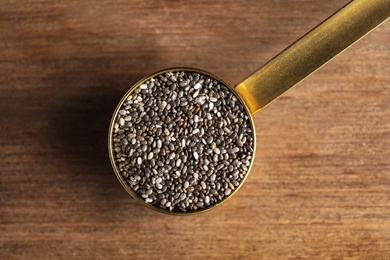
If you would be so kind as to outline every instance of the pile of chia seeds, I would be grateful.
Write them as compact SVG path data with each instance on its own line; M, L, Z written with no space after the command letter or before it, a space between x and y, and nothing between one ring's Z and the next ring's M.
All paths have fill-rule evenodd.
M190 71L178 71L161 74L147 80L134 89L123 103L118 113L115 121L112 139L116 166L123 178L134 192L147 203L159 208L170 211L183 212L201 210L220 202L234 191L245 177L251 162L254 148L253 131L245 108L229 88L209 76Z

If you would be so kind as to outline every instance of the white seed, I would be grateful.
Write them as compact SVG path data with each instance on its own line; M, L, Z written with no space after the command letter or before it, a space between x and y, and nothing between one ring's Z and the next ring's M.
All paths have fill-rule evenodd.
M205 96L200 96L195 99L195 100L198 104L203 105L203 104L205 101Z
M208 195L204 197L204 202L207 204L209 204L210 200L210 197Z
M199 159L199 156L197 152L195 151L194 150L193 155L196 161L197 160Z
M170 160L174 159L176 154L173 152L172 151L169 155L169 159L172 159Z
M196 90L201 88L201 84L200 83L196 83L194 86L194 90L195 88Z
M119 125L122 126L123 126L125 122L123 118L120 118L119 121Z
M192 134L196 134L199 133L200 130L198 129L194 129L192 132Z
M126 113L126 110L119 110L118 114L119 113L121 115L126 115L127 111Z
M196 90L193 94L193 98L196 98L199 94L199 90Z
M160 109L164 110L167 105L166 101L163 101L161 102L159 108L160 106Z
M210 97L209 100L212 102L216 102L218 99L214 97Z
M217 148L214 148L214 153L219 154L220 154L220 152L219 148L215 147Z
M214 103L210 102L209 105L210 112L212 109L213 111L214 105Z
M141 84L140 87L140 89L147 89L147 85L145 84Z
M176 167L179 167L181 164L181 159L179 158L176 162Z
M140 166L142 163L142 158L140 157L137 158L137 162Z
M152 159L154 154L151 152L148 154L148 160L151 160Z

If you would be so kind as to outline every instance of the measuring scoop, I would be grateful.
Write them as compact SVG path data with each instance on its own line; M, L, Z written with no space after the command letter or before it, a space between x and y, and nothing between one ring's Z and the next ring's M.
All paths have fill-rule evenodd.
M389 18L390 14L390 0L356 0L349 3L287 48L259 69L233 87L228 86L225 82L208 72L202 70L190 68L172 68L155 73L141 80L131 87L121 100L114 112L109 129L108 146L111 163L117 177L124 188L136 199L148 207L163 213L182 215L192 214L206 211L215 207L234 195L244 182L250 170L253 163L255 148L255 131L252 116L271 102L336 56ZM246 161L238 164L241 170L241 178L228 180L219 188L220 192L213 193L214 185L210 179L216 179L213 175L209 176L206 169L215 170L202 166L201 173L191 173L196 177L190 177L178 171L183 169L182 162L177 160L172 152L163 155L167 160L171 172L165 170L164 174L158 172L159 167L150 162L156 154L152 152L147 152L142 156L132 158L128 153L138 153L130 146L142 141L144 151L151 151L150 145L157 146L151 135L150 142L143 140L125 140L126 155L120 158L121 148L114 144L118 139L117 134L121 125L126 123L121 114L126 115L127 112L123 110L124 104L133 98L135 94L143 91L157 78L169 77L178 73L203 75L210 80L206 81L227 86L231 93L230 97L239 103L250 128L247 132L251 134L251 147L245 148L248 153ZM121 169L123 165L140 173L142 177L133 176L127 177L127 173L123 173ZM216 161L224 157L219 149L214 149ZM154 110L166 109L166 104L159 101L159 107ZM172 183L172 189L163 186L164 181ZM198 160L199 154L191 151L191 156ZM233 115L227 122L239 121ZM224 180L228 178L227 174L219 172ZM226 170L230 167L228 162L224 162ZM223 145L229 145L222 141L222 150L226 150ZM186 87L199 88L198 84ZM180 124L188 124L184 119ZM213 108L207 107L209 112L213 109ZM165 162L161 162L161 170ZM156 177L148 177L153 173ZM193 94L197 91L188 90ZM145 127L142 131L149 131ZM142 102L140 99L133 102ZM188 140L187 145L193 142ZM140 109L141 114L145 108ZM207 142L202 140L207 147ZM145 176L144 170L148 172ZM197 110L191 107L192 111ZM236 141L241 142L242 138Z

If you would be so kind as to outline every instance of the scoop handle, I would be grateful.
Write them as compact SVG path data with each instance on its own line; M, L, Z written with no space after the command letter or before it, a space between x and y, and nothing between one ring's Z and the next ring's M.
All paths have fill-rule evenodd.
M390 14L390 0L354 0L342 8L298 40L248 77L236 85L235 89L239 95L243 98L252 114L254 114L278 97L287 90L295 85L329 61L389 18Z

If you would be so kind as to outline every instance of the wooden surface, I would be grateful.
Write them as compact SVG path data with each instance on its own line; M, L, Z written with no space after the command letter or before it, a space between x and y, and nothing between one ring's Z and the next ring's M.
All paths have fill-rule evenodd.
M173 217L154 212L133 200L119 184L110 166L106 145L108 127L111 115L117 103L129 87L141 78L160 69L175 66L191 66L208 70L234 85L347 2L338 0L255 0L235 1L103 0L67 1L29 0L22 1L4 0L0 2L0 259L390 259L390 24L386 23L254 117L257 130L257 152L253 169L241 190L228 202L210 212L188 217Z

